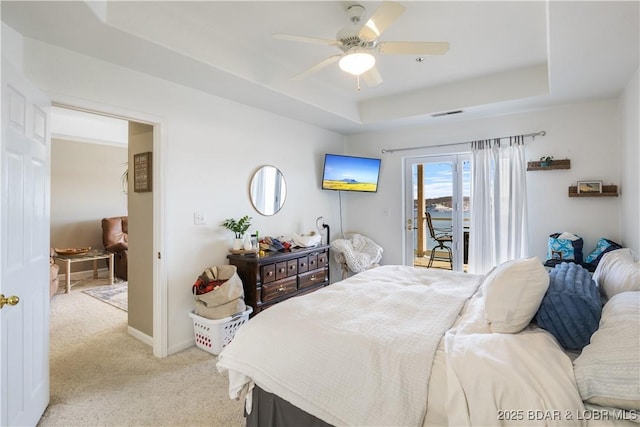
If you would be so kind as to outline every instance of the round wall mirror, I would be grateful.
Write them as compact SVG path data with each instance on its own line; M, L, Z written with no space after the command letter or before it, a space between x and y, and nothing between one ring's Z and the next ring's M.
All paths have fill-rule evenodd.
M263 166L256 171L251 179L250 190L251 201L255 209L261 214L267 216L276 214L283 207L286 197L286 183L283 175L280 170L272 166Z

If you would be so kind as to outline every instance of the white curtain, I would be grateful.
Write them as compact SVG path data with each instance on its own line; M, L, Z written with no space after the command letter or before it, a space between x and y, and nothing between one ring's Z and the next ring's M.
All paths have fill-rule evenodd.
M469 241L469 272L482 274L505 261L528 256L527 204L526 189L526 167L524 137L512 137L508 144L501 144L500 139L472 142L471 183L471 231Z

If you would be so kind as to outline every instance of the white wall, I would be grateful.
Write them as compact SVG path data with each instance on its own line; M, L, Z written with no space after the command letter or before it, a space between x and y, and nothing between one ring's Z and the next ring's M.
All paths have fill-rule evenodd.
M226 256L232 244L232 234L218 226L224 219L248 214L254 218L251 230L259 230L261 235L277 235L314 230L316 217L322 215L333 228L338 216L338 208L334 194L320 190L320 172L324 152L343 152L343 136L229 101L29 39L25 39L24 70L27 77L55 100L74 99L161 118L165 127L165 140L161 151L167 163L163 176L165 186L163 214L166 226L164 259L166 264L168 295L169 354L193 343L193 324L187 313L193 309L191 286L199 274L208 266L227 263ZM274 165L282 171L287 182L287 198L282 210L273 217L262 217L253 210L248 194L250 176L257 167L266 164ZM206 226L194 226L193 216L196 211L205 214Z
M545 130L547 135L527 144L527 160L537 160L543 155L552 155L557 159L570 158L571 170L527 172L530 230L530 255L546 260L547 240L550 233L568 231L583 236L586 254L594 248L598 239L603 236L619 242L622 238L619 225L620 198L568 198L568 187L580 180L601 180L606 184L620 184L620 137L618 104L615 99L596 102L563 106L543 110L470 121L444 119L440 125L350 136L347 142L350 154L382 157L381 184L377 194L348 195L347 224L367 232L385 248L382 263L387 264L402 263L403 225L405 220L401 209L403 197L402 167L403 157L469 151L466 145L382 154L380 149L434 145L521 134ZM383 216L383 209L390 209L391 217Z
M621 168L621 227L623 231L622 242L625 246L631 247L636 253L640 254L640 196L640 140L640 86L639 81L640 67L627 86L621 98L621 127L622 131Z

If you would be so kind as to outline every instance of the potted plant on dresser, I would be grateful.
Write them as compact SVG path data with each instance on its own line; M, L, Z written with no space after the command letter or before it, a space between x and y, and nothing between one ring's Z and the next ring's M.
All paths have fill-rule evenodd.
M243 248L244 241L244 235L249 228L251 224L251 220L252 218L247 215L245 215L238 220L231 218L225 220L221 225L235 234L235 238L233 248L234 250L238 250Z

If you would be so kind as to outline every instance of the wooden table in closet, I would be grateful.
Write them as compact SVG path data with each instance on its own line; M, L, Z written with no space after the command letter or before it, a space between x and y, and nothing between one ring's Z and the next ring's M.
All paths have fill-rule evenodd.
M295 296L314 291L328 285L330 281L329 262L329 245L319 245L308 248L297 248L285 251L271 252L263 252L263 255L245 255L231 254L227 256L231 265L235 265L239 276L243 282L245 297L245 302L253 308L252 316L277 303Z

